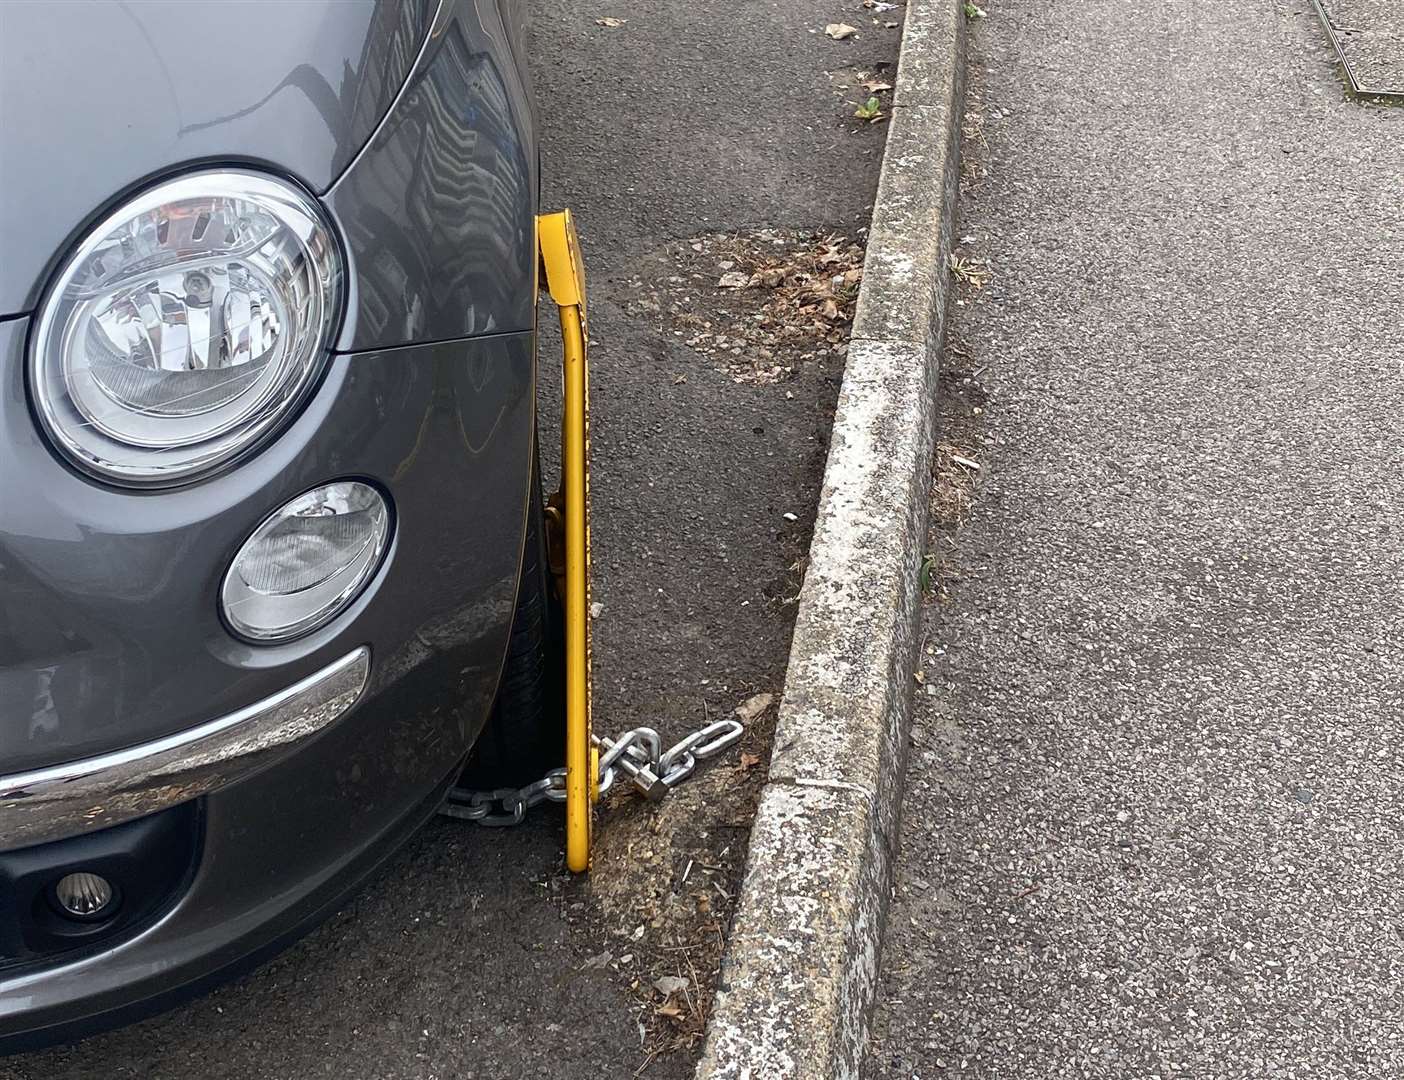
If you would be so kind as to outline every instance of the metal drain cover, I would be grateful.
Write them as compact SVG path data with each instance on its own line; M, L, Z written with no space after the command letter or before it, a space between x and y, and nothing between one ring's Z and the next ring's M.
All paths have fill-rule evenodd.
M1399 0L1313 0L1322 22L1331 38L1340 61L1355 93L1368 96L1404 96L1404 4Z

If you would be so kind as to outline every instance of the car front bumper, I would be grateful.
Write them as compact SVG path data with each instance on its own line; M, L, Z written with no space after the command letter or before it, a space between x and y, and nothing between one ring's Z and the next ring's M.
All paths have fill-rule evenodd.
M0 827L0 860L37 852L74 834L104 835L118 821L177 803L199 807L192 871L168 904L118 939L38 958L6 946L6 926L0 925L0 1050L53 1041L160 1007L311 926L436 806L489 712L510 631L533 451L534 335L508 334L334 357L308 408L276 441L237 470L194 488L153 495L106 490L68 471L44 446L28 417L22 391L24 320L0 321L0 445L8 464L0 473ZM347 475L369 479L392 498L396 526L385 561L363 594L331 624L293 643L259 647L237 643L219 621L215 595L229 558L266 513L311 486ZM19 918L7 905L0 879L0 923Z
M166 1008L278 950L317 923L433 812L462 761L462 739L419 711L416 701L440 675L425 672L359 704L337 722L265 770L198 799L199 850L194 871L171 906L118 944L61 957L60 961L0 971L0 1054L66 1041Z
M315 737L349 710L364 692L370 669L370 650L364 646L270 697L229 715L146 744L25 774L0 776L0 849L16 849L66 838L158 812L239 782Z

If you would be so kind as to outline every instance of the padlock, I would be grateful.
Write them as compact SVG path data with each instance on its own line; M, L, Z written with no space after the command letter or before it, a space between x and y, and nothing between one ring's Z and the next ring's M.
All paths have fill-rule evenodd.
M628 775L635 788L650 802L659 802L668 795L669 790L652 766L645 751L632 744L614 763ZM603 738L599 742L606 752L615 746L614 740Z

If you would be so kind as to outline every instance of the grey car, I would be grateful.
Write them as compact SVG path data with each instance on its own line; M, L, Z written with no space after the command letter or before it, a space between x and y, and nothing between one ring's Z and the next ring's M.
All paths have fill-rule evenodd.
M314 924L435 810L467 764L492 783L518 782L560 759L562 737L552 652L554 613L536 468L535 355L537 149L523 65L521 0L308 0L273 2L8 2L0 6L0 1049L64 1039L162 1007L274 951Z

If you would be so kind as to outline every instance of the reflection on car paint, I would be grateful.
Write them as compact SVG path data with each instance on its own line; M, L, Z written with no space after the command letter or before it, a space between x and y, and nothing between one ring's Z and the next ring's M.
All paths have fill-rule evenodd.
M522 132L530 114L517 86L506 81L492 52L476 47L472 34L487 34L461 17L451 22L442 39L432 47L392 116L328 197L328 204L344 228L358 291L357 307L337 346L344 351L390 346L409 340L440 340L469 335L529 329L533 325L535 263L533 167Z

